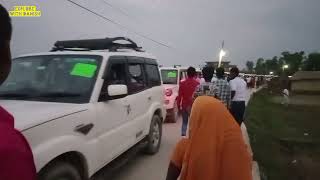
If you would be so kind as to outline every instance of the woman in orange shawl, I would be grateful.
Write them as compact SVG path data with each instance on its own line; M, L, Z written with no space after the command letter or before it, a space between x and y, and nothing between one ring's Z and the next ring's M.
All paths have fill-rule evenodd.
M189 131L189 137L183 139L177 144L170 163L167 176L167 180L176 180L180 175L180 180L252 180L251 169L251 159L243 139L240 128L229 112L223 104L215 98L203 96L196 99L193 105L190 118Z

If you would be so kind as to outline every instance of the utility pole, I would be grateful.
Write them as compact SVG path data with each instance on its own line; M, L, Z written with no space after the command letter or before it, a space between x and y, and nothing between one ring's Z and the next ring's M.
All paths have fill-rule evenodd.
M224 41L223 39L221 49L219 55L219 60L218 67L222 66L221 65L222 58L226 55L226 52L222 49L224 49Z

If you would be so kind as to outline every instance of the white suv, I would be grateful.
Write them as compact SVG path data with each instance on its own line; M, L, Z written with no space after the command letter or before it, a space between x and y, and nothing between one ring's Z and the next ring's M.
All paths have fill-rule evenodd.
M177 99L180 81L186 78L186 74L187 68L175 67L161 67L160 70L165 91L165 105L167 113L166 121L175 123L178 119L178 112Z
M0 89L1 104L15 116L15 127L23 132L31 146L40 180L55 180L59 179L76 180L86 180L107 164L138 143L142 142L146 143L145 152L152 154L157 153L160 147L162 131L162 122L166 114L163 103L163 89L157 63L154 57L139 50L135 43L125 44L114 43L115 40L129 40L125 38L110 39L72 41L58 41L55 45L55 52L27 55L19 57L13 60L12 71L8 79ZM119 48L129 48L137 51L128 50L119 51Z
M161 67L160 70L165 91L165 105L167 113L166 121L176 123L179 117L178 116L178 109L177 100L180 82L185 80L187 77L187 67ZM197 78L200 82L201 71L198 67L197 72Z

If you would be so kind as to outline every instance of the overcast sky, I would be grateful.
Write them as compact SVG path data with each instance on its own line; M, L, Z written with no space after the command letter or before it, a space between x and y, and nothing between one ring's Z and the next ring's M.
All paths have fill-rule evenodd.
M126 36L130 37L146 50L158 57L159 64L168 65L178 64L187 65L199 65L206 61L218 60L219 47L224 39L227 52L227 59L243 68L247 60L255 60L260 57L271 58L286 50L311 52L320 50L320 0L72 0L91 10L111 19L128 28L122 28L104 20L76 6L65 0L0 0L8 10L15 5L37 5L38 9L42 11L42 17L13 17L14 32L12 46L13 56L28 53L48 51L56 40ZM141 37L133 32L134 31L173 47L167 48ZM111 3L113 7L108 6L104 1Z

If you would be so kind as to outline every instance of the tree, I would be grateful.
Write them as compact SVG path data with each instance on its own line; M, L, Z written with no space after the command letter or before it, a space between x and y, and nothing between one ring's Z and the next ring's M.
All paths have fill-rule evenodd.
M277 73L279 68L278 62L278 58L276 56L271 59L265 61L265 69L267 74L271 72Z
M304 62L303 70L308 71L320 71L320 53L313 53L309 54L307 58Z
M285 63L285 61L282 56L280 59L279 57L278 64L277 74L280 75L283 71L283 67Z
M285 71L285 75L292 75L296 72L300 70L311 71L320 71L320 52L310 53L307 57L303 51L290 53L292 52L284 51L286 52L282 52L280 57L275 56L271 59L266 59L260 58L258 59L254 68L256 74L270 74L268 73L272 72L275 74L280 75L284 73ZM253 61L251 65L251 62L252 61L247 61L246 64L249 73L252 64L254 64ZM288 65L288 69L283 69L284 65Z
M301 68L302 62L304 58L304 52L302 51L300 52L291 53L289 52L283 52L282 55L281 59L283 59L286 65L287 64L289 67L287 71L289 76L293 74Z
M265 62L263 58L259 58L256 63L255 70L256 73L259 74L265 74L265 63L264 65Z
M252 73L254 69L254 62L252 61L248 61L246 62L247 70L249 73Z

